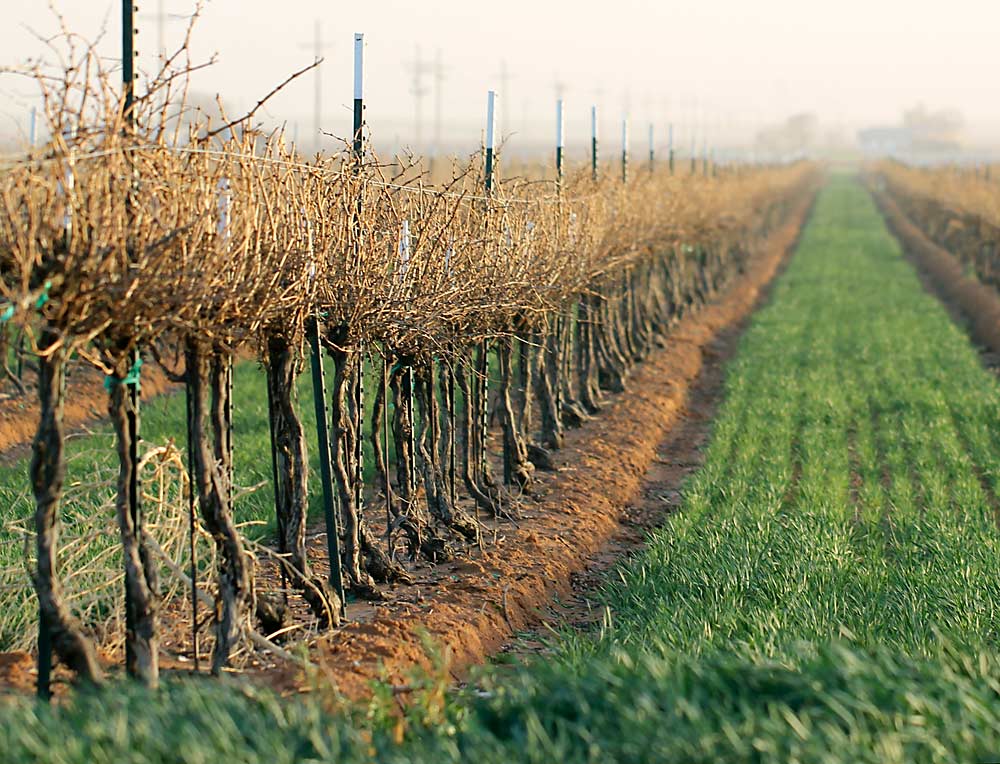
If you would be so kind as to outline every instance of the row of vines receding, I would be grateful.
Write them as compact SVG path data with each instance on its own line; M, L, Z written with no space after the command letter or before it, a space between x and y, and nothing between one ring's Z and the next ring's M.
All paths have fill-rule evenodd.
M280 653L295 597L307 607L313 628L337 628L348 596L379 600L390 585L411 583L413 560L439 562L482 545L498 523L514 522L539 469L550 469L565 432L599 413L608 393L626 390L630 369L661 345L673 323L708 300L744 269L756 243L787 218L815 180L811 166L728 167L706 175L636 168L626 183L617 173L570 167L562 184L499 176L486 195L482 156L450 163L448 177L431 183L416 163L381 164L370 152L301 156L278 132L260 132L249 117L215 123L185 109L185 86L194 68L183 47L150 82L126 121L117 84L92 47L69 35L61 69L25 71L41 86L49 142L0 167L0 291L5 342L21 346L35 375L39 417L29 475L35 504L32 578L40 609L43 645L78 675L99 683L103 673L96 646L125 645L127 670L155 685L162 624L191 593L195 659L200 603L211 615L211 669L220 673L249 642ZM118 468L112 500L89 518L72 505L66 474L65 376L72 364L88 364L106 375L107 415L115 430ZM242 490L234 481L233 367L251 355L264 370L272 447L275 532L264 544L247 537L234 510ZM102 608L66 589L77 554L60 556L60 516L73 512L72 534L98 545L107 535L101 511L114 512L120 544L114 559L124 582L124 626L98 631L93 622L121 599L118 587L104 586ZM159 365L187 396L185 454L140 441L138 388L143 366ZM328 537L324 554L306 544L310 493L322 493ZM295 383L308 369L316 388L313 402L299 401ZM280 572L279 592L262 583L265 567ZM319 489L309 470L311 448L320 452ZM302 406L316 410L317 432L303 423Z

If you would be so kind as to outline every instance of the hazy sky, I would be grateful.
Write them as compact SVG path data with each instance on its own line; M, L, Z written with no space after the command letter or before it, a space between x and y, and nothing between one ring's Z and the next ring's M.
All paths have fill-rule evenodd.
M617 123L626 107L632 116L634 145L645 143L646 123L654 120L664 141L667 121L677 122L678 142L685 142L692 123L706 124L715 134L744 132L797 111L814 111L825 123L851 130L867 123L895 123L902 109L922 101L930 107L961 109L974 135L1000 127L996 31L1000 28L1000 3L995 0L838 0L686 0L682 2L509 0L484 4L470 0L361 0L352 3L311 0L209 0L194 38L197 57L219 53L219 64L197 76L196 89L222 95L233 111L245 109L287 74L313 60L314 21L320 19L325 42L323 125L340 136L349 132L352 73L352 32L365 32L367 120L377 140L406 143L416 140L411 65L417 44L427 60L440 49L445 71L442 102L447 143L473 151L479 140L488 88L501 89L501 61L506 61L510 76L501 100L507 110L502 123L521 142L551 140L557 81L565 87L568 139L586 139L589 104L601 104L603 135L617 142ZM47 34L55 31L54 19L40 0L8 4L0 31L0 64L16 64L42 50L28 28ZM116 0L54 0L75 30L92 35L107 21L106 55L115 57L120 37L120 3ZM313 136L313 80L309 74L269 104L264 121L295 125L303 144ZM157 5L169 13L190 14L191 0L139 0L141 66L150 67L155 59ZM31 100L23 84L0 76L0 134L22 129ZM433 135L433 81L428 75L423 111L425 145ZM166 42L176 43L184 24L168 20Z

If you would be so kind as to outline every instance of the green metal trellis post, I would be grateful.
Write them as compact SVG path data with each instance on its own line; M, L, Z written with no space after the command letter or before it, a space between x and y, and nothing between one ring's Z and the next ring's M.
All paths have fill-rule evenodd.
M597 106L592 104L591 111L591 170L592 180L596 182L598 178L598 139L597 116Z
M332 466L329 434L329 416L327 405L319 320L311 320L307 330L310 344L311 369L318 440L324 515L330 571L328 579L341 600L341 614L346 616L346 608L340 552L339 524L336 514L332 475Z
M480 386L480 399L482 403L482 410L480 440L480 456L482 473L486 475L487 465L487 436L489 421L489 343L484 340L481 347L482 359ZM487 197L486 209L489 213L489 197L492 193L495 145L495 113L497 93L491 89L488 93L487 106L487 121L485 154L484 181L485 193Z
M129 491L129 511L137 544L142 547L142 524L139 475L140 398L140 391L138 378L125 382L129 401L126 419L129 441L129 457L131 464ZM123 113L123 126L127 136L132 139L135 129L135 61L137 54L135 47L135 17L139 7L132 0L122 0L122 65L124 94ZM133 165L130 189L126 199L127 217L131 226L132 197L137 179ZM131 599L126 588L126 630L132 630L134 615ZM134 350L131 368L136 369L140 363L140 351ZM127 655L126 666L132 665L133 661ZM129 641L125 647L129 650Z
M356 397L355 402L355 500L357 512L361 515L363 500L364 470L363 446L364 402L364 344L359 342L355 384ZM363 91L364 35L360 33L354 33L354 90L353 113L353 157L355 165L355 172L360 176L364 158L363 123ZM359 186L355 215L355 265L360 269L361 251L363 193Z
M668 129L668 155L669 171L672 176L674 174L675 166L674 134L674 128L673 123L670 123Z
M655 153L654 142L654 126L651 122L648 127L648 163L649 171L652 172L654 168Z
M561 194L563 186L564 172L564 102L561 98L557 100L556 109L556 121L557 125L556 136L556 186L557 194Z
M622 183L626 185L628 178L628 118L624 117L622 121L621 165L621 171Z
M492 90L488 91L487 108L487 123L485 153L485 164L484 169L485 175L484 182L486 195L489 196L492 190L494 157L495 149L495 116L496 92Z
M18 335L16 351L16 374L18 381L23 383L24 373L25 333L22 329ZM35 147L37 142L37 107L32 106L30 110L29 123L29 156L33 156Z

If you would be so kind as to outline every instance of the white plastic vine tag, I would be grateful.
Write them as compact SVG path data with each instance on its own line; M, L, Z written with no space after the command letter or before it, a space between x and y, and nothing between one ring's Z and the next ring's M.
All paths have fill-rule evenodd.
M402 282L408 270L410 258L410 228L408 219L402 220L402 226L399 249L400 264L399 271L399 281Z

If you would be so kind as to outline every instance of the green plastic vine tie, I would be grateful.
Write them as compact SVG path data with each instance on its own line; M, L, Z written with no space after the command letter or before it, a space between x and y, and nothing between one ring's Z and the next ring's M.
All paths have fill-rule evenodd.
M137 390L140 389L140 375L142 364L143 363L141 357L137 357L133 365L125 377L120 379L111 375L105 376L104 387L110 392L117 384L135 385Z
M40 311L49 300L49 295L48 293L53 283L50 280L45 282L42 293L40 294L35 303L35 308ZM6 323L12 319L15 314L15 305L12 303L7 305L0 314L0 323Z
M49 291L51 288L52 284L51 280L47 280L43 286L43 290L36 301L35 306L36 310L41 310L49 300Z

